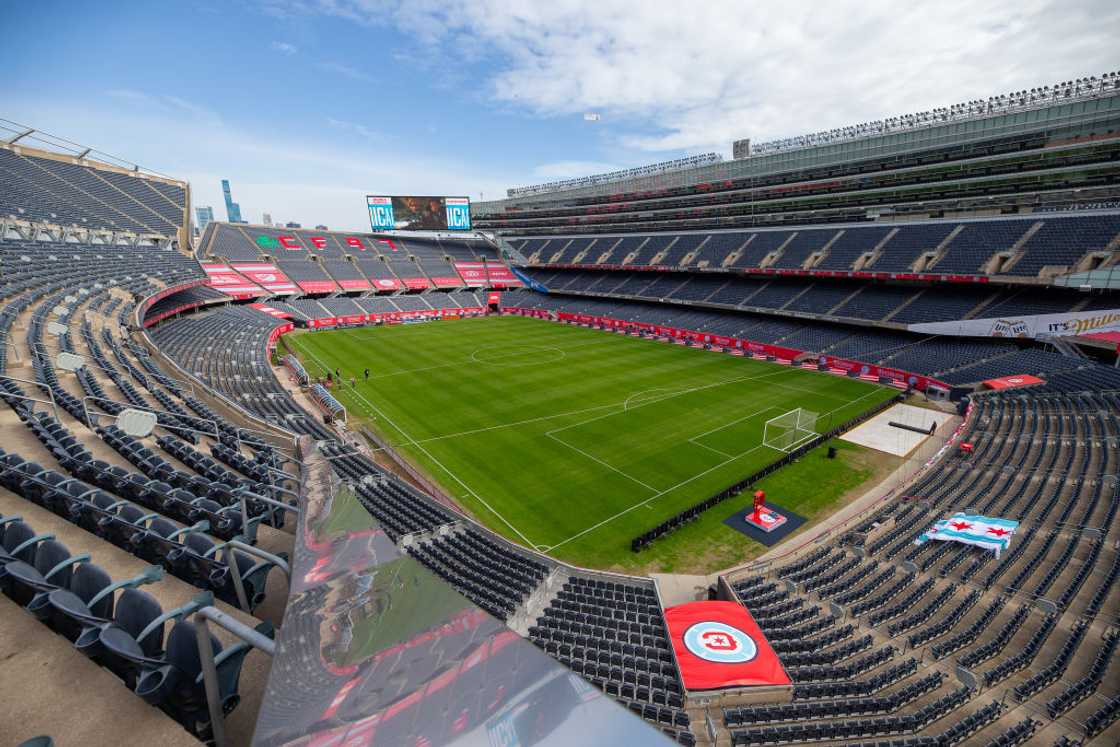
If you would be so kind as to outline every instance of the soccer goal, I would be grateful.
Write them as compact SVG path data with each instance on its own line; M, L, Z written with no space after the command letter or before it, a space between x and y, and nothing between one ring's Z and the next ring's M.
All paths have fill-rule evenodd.
M817 425L818 414L801 408L798 408L765 421L763 445L788 453L819 435L816 429Z

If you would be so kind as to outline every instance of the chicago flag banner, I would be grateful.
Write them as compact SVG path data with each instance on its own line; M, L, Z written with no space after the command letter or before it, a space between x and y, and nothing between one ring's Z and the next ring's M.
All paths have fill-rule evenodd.
M1020 522L1002 518L981 516L959 512L946 519L937 521L932 528L917 538L914 544L922 544L929 540L954 541L977 546L993 551L996 557L1009 546L1010 540Z

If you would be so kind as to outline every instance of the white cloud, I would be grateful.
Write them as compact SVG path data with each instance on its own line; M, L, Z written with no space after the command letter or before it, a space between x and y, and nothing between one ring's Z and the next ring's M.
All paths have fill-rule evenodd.
M219 115L209 108L170 94L151 94L131 89L113 89L105 91L105 94L119 103L118 108L131 106L137 107L136 111L142 111L172 117L184 117L199 122L217 124L221 121Z
M1059 0L945 0L935 3L899 3L893 0L751 2L719 0L683 5L675 0L551 0L545 3L528 0L294 0L269 0L275 12L289 15L323 13L370 25L392 24L446 54L460 48L487 49L496 68L488 81L490 99L537 115L558 116L595 109L632 124L613 133L620 145L647 151L730 149L732 139L748 136L757 141L810 132L1104 72L1117 66L1116 28L1120 28L1120 5L1103 0L1070 3Z
M270 46L273 50L289 56L295 54L298 50L296 46L287 42L273 41Z
M355 134L366 140L381 142L391 139L390 135L372 130L361 124L343 120L336 119L328 116L327 121L328 126L337 130Z
M372 77L365 72L349 65L335 61L321 61L315 65L323 71L335 73L354 80L365 81L371 81Z

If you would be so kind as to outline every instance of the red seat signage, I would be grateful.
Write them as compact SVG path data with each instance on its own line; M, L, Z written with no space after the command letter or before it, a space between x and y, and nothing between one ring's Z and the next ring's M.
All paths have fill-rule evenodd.
M333 280L308 280L298 279L295 281L305 293L329 293L337 291L338 287Z
M260 286L274 294L294 294L299 290L283 272L278 269L275 265L266 263L237 263L232 265L233 269Z
M367 290L371 288L369 282L363 279L338 279L337 282L343 290Z
M496 287L513 287L523 285L520 279L513 274L509 268L499 262L477 262L462 261L454 263L455 269L468 285L476 285Z
M736 602L710 601L689 603L665 609L665 617L685 687L689 690L708 690L733 687L768 686L789 686L791 681L763 633L746 608Z
M267 295L267 291L249 280L227 265L214 263L203 263L202 267L208 277L210 286L221 292L236 298L243 298Z
M1044 379L1028 374L1016 375L990 379L983 382L984 385L990 389L999 390L1021 387L1045 383Z
M399 280L387 278L378 278L373 280L373 284L376 290L387 291L396 290L402 286Z

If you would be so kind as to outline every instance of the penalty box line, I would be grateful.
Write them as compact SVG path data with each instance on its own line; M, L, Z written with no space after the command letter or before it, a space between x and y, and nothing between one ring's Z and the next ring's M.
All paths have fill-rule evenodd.
M590 453L560 438L556 434L563 431L615 415L633 410L637 408L667 400L687 393L744 380L753 380L786 373L788 369L784 369L757 377L747 377L679 391L663 396L649 399L629 408L624 405L623 409L608 413L546 432L545 436L575 451L585 457L635 483L651 491L655 497L662 493L655 487ZM715 451L726 458L735 458L723 452L697 443L695 445ZM741 420L760 413L754 413L738 420ZM758 412L764 412L770 407ZM690 437L687 442L693 442Z
M548 546L540 551L544 552L550 552L603 526L638 508L645 506L658 498L686 485L703 476L759 449L766 448L783 453L780 449L762 443L711 467L677 484L655 494L646 499L623 510L601 521L554 545ZM858 398L847 402L845 406L855 403L875 393L879 390L875 389ZM843 408L843 406L821 414L830 415Z
M687 439L688 443L706 449L723 456L727 459L732 459L736 457L714 447L702 443L698 440L713 433L720 431L773 409L780 409L775 406L768 406L756 412L743 416L723 425L716 427Z

